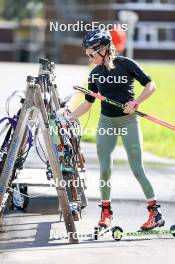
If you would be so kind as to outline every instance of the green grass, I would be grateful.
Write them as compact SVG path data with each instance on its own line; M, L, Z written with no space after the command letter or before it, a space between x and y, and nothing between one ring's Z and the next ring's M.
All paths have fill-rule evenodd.
M140 66L150 75L155 82L157 86L157 91L146 101L139 107L139 110L168 122L175 125L175 64L167 65L169 64L144 64ZM163 157L175 158L175 132L166 128L160 126L142 118L141 117L141 122L144 140L144 149ZM90 118L87 127L89 129L93 126L97 125L100 112L100 103L97 99L92 108ZM95 142L95 136L90 135L86 136L83 136L83 140L86 141ZM136 96L143 90L142 86L136 81ZM88 112L80 120L83 128L88 118Z

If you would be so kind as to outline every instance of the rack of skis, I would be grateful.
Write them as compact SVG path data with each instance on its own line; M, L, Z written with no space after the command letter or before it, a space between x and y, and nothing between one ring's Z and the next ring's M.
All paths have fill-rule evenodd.
M2 143L0 149L0 225L3 226L3 217L7 208L11 210L25 210L30 200L28 193L29 182L20 182L19 177L30 152L34 150L43 163L46 171L45 176L48 182L52 182L57 192L59 203L59 211L61 216L63 216L67 232L71 243L79 243L78 238L75 238L74 234L76 230L74 222L80 219L81 215L81 210L87 206L87 199L85 193L86 186L85 167L85 160L81 151L80 141L81 133L80 124L78 120L70 121L69 119L70 111L65 100L61 99L55 82L54 63L44 59L39 59L39 73L37 77L27 76L27 84L26 89L22 94L16 91L6 100L6 108L7 116L0 118L0 138ZM19 96L21 107L15 114L11 115L9 110L9 106L14 96Z

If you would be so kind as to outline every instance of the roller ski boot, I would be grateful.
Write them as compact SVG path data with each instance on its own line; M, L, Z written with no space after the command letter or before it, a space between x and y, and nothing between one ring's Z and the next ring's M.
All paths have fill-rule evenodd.
M160 208L160 205L156 204L156 201L150 201L148 202L148 206L147 208L149 212L149 216L147 221L140 227L140 229L145 231L154 229L154 228L163 226L165 225L165 221L162 215L162 213L159 208Z
M94 232L94 239L97 240L98 240L98 238L102 236L106 233L110 231L112 227L112 221L113 217L112 219L113 212L111 210L110 202L103 202L101 203L103 204L99 205L102 209L101 215L101 219L99 220L98 225L99 226L95 227Z

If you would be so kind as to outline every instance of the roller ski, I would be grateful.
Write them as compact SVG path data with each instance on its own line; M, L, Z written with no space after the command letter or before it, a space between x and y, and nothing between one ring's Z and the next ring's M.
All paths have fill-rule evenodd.
M160 237L168 235L173 235L171 236L175 237L175 225L172 225L169 230L165 229L161 229L155 230L157 229L144 230L140 230L133 232L124 232L122 228L118 226L113 227L112 230L112 236L116 241L120 241L122 238L129 237L149 236L160 236Z
M101 218L98 223L98 227L97 225L94 229L94 239L97 240L105 234L111 231L112 229L112 216L113 212L111 210L110 202L102 202L102 205L98 205L102 208L101 217Z

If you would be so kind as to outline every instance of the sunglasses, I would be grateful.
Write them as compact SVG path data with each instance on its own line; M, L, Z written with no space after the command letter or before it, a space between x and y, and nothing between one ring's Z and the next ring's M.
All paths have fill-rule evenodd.
M90 57L90 58L94 58L96 55L101 49L99 49L91 53L87 53L86 51L86 55Z

